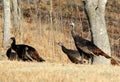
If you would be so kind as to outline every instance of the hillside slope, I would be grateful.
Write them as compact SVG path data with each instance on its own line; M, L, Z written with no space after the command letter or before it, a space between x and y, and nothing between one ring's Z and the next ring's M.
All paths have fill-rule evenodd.
M68 25L68 23L72 20L74 20L76 24L76 28L77 32L83 36L85 38L90 40L91 38L90 33L89 29L90 30L88 22L85 13L84 15L84 10L83 5L80 0L53 0L52 6L49 0L41 0L41 2L38 2L30 0L30 2L27 2L27 0L20 0L23 2L21 2L19 7L21 7L21 15L22 13L20 20L18 20L18 23L20 27L17 33L18 33L17 37L16 35L17 43L24 43L32 46L35 47L42 57L44 57L47 61L54 62L70 62L67 57L61 50L57 44L58 41L62 41L67 48L75 49L74 43L70 33L70 29ZM115 56L120 57L120 30L120 5L119 7L120 3L119 0L108 0L108 3L106 7L106 14L105 18L106 18L107 29L110 40L112 52L112 56ZM1 1L0 8L0 32L0 44L2 44L3 22L4 24L3 17L4 19L3 10L3 5ZM13 25L13 9L11 5L11 21L12 19L11 26L11 36L14 36ZM0 46L1 54L4 55L6 51L6 49L1 48ZM20 40L20 36L22 35L22 39L23 41ZM5 58L3 57L5 56L1 57L0 58L1 59ZM83 24L84 28L80 25Z

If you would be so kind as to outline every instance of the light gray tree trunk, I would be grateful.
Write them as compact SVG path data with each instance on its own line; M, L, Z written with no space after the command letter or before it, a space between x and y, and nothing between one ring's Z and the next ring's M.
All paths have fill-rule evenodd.
M92 34L93 40L94 43L101 49L106 53L109 55L111 55L110 45L108 36L106 28L105 17L105 8L107 1L108 0L84 0L85 2L85 6L89 19L91 27ZM94 57L94 64L105 64L110 65L110 60L109 60L102 56L97 56L99 57Z
M7 46L7 42L10 37L10 0L4 0L3 4L4 2L4 27L3 38L3 42L2 43L3 47L6 47Z

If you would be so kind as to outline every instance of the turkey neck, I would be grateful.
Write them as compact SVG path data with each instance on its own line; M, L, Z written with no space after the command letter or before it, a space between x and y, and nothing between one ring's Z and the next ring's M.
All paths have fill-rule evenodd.
M86 44L86 40L77 34L73 28L71 31L72 36L74 40L75 44L78 43L82 46L84 46Z
M14 39L11 45L12 49L15 50L16 48L16 41Z
M63 45L61 47L63 52L66 53L68 52L68 48L67 50Z

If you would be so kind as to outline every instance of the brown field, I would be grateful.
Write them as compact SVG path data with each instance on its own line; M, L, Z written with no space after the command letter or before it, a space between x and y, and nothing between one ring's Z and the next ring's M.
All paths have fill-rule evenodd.
M116 66L112 66L96 65L79 65L63 63L51 63L45 62L47 63L28 62L9 61L8 61L0 61L0 82L119 82L120 80L120 67Z
M67 57L61 50L61 49L57 44L57 42L61 41L66 47L71 49L75 49L74 41L73 40L70 33L70 29L68 25L68 23L72 18L75 19L76 27L77 32L87 39L90 39L89 34L89 30L88 21L86 24L86 18L83 11L83 5L82 5L80 0L53 0L53 15L52 26L51 23L49 14L50 12L50 4L49 0L40 0L42 1L39 5L38 11L36 6L38 4L34 2L29 3L25 2L27 0L21 0L21 7L22 15L21 20L18 21L20 27L17 33L16 37L14 34L13 28L14 30L13 21L13 11L11 11L11 36L15 36L17 40L17 43L22 43L27 44L34 47L39 52L40 56L44 58L46 61L45 63L29 62L8 61L6 55L5 56L6 52L7 49L2 47L3 27L4 22L3 5L4 4L0 3L0 82L119 82L120 80L120 67L116 66L94 65L76 65L71 63ZM120 28L120 7L119 9L120 1L118 0L108 0L108 3L106 9L106 23L108 34L110 41L112 53L112 57L113 56L117 57L119 61L120 59ZM85 24L85 28L82 27L81 24L80 20L82 17ZM78 9L80 10L76 10L76 7L80 8ZM21 35L22 37L22 42L20 39ZM72 7L72 13L70 10ZM37 15L40 11L39 16Z

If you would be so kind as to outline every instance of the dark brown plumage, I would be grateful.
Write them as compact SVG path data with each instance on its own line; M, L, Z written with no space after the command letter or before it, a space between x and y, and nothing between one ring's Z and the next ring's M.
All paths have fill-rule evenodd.
M78 51L76 50L67 49L60 41L58 44L60 46L61 46L62 51L66 54L72 63L79 64L86 63L81 61L81 57Z
M11 47L18 55L19 58L25 61L31 60L29 61L35 60L39 62L41 62L46 61L44 59L40 57L38 53L35 49L35 48L32 47L27 45L21 44L16 45L16 41L14 37L9 38L12 40Z
M19 60L17 53L13 52L11 48L9 48L6 53L6 57L7 56L9 60Z
M81 51L93 57L94 56L99 56L99 55L103 56L108 59L113 59L111 60L115 61L113 58L105 53L93 43L92 42L85 39L78 35L74 30L74 23L71 23L72 28L71 33L75 43L76 47L81 54ZM85 55L85 54L84 53L84 55Z

